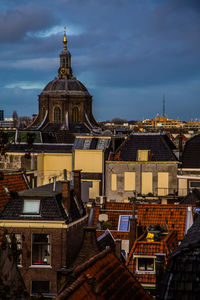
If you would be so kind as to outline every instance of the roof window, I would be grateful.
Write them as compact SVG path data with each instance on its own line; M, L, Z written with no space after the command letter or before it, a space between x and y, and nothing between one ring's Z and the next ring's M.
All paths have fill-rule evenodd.
M121 215L119 216L118 231L130 231L130 221L131 215Z
M40 212L40 200L24 200L23 214L39 214Z
M137 160L140 161L149 161L150 159L150 150L138 150L137 153Z

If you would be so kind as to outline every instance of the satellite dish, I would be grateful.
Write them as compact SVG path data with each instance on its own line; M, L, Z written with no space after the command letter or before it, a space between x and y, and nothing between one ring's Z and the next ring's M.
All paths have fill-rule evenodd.
M100 214L99 217L99 221L101 222L106 221L104 222L108 221L108 215L106 214Z

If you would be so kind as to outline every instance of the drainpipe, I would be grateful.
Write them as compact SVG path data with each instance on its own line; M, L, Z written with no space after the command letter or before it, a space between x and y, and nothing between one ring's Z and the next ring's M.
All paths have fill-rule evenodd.
M104 163L105 157L105 150L103 150L102 153L103 157L102 162L102 196L106 195L105 194L105 184L104 186L105 182L105 173L104 175L105 171L105 161Z
M157 253L155 254L156 256L155 262L156 278L156 296L160 295L159 294L160 288L161 290L161 285L160 285L162 281L163 273L164 275L165 258L165 254L163 253ZM158 299L157 297L156 299Z

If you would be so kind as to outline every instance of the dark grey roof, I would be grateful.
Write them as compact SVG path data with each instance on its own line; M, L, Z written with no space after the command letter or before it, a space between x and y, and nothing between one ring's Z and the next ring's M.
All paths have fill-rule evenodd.
M92 137L83 138L79 138L79 137L75 139L74 146L75 149L90 149L105 150L110 144L110 139L106 138L100 138L94 137L90 136Z
M170 300L174 299L189 300L193 299L196 300L200 299L200 287L199 283L200 279L200 216L198 216L181 243L181 244L172 254L168 262L167 267L160 286L159 291L159 299L163 299Z
M195 136L186 142L182 156L182 168L200 168L200 154L199 156L200 150L200 135L197 135Z
M68 94L74 94L78 92L78 94L89 95L88 91L84 85L78 80L74 79L76 78L68 79L62 79L56 78L48 83L43 90L42 94L43 93L49 93L60 92Z
M53 192L53 183L45 185L32 189L23 191L18 194L19 196L14 198L9 199L4 208L0 214L0 219L13 220L43 220L60 221L64 221L68 223L75 221L85 215L85 210L82 205L82 212L80 212L78 208L74 199L74 192L71 188L70 201L70 216L67 215L62 204L61 183L60 181L56 182L56 188ZM23 214L23 207L25 198L27 200L40 200L40 211L39 215L30 215Z
M62 144L54 143L56 144L50 143L45 143L37 144L33 144L31 148L29 146L27 143L22 143L18 144L11 144L7 146L6 151L9 152L17 152L22 153L29 152L42 153L40 152L47 153L70 153L72 152L73 144Z
M107 248L108 247L110 247L114 252L115 248L115 241L110 231L107 229L104 233L97 238L98 245L101 251Z
M120 156L116 155L119 160L126 161L137 161L137 151L140 150L150 150L151 152L151 161L177 161L177 159L173 151L175 148L174 144L171 142L167 135L161 134L132 134L122 143L117 152Z
M187 196L183 198L181 202L179 203L182 204L189 204L196 205L196 203L200 201L200 191L196 189L192 189L191 192L189 192Z

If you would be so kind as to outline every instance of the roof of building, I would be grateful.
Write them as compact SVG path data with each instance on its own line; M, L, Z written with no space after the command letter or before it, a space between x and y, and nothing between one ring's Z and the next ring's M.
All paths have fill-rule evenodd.
M193 189L181 200L180 204L185 204L189 205L187 204L196 205L200 200L200 191L197 189Z
M62 182L58 181L56 184L56 189L57 190L53 191L53 183L42 186L32 189L21 192L18 197L16 196L9 200L4 207L4 208L0 214L0 219L13 220L45 220L60 221L64 221L68 224L69 223L77 220L85 215L85 211L82 205L81 211L78 207L74 198L74 193L72 189L70 195L70 211L69 216L65 211L64 206L63 208L62 201L61 186ZM40 200L39 213L37 214L27 214L23 212L24 206L24 200L29 200L31 201Z
M25 176L23 172L17 171L12 171L0 170L0 210L2 209L10 197L10 193L15 192L17 192L25 190L28 188L28 183ZM7 188L7 192L6 190Z
M65 93L66 95L77 94L89 95L87 88L78 80L75 78L68 79L68 78L63 79L59 78L56 78L48 83L45 87L42 92L42 94L51 93Z
M198 216L194 223L188 231L186 235L180 245L172 254L168 262L166 270L161 282L160 289L159 287L160 295L159 299L164 299L168 300L177 299L182 299L186 300L195 299L195 300L199 299L199 288L200 260L200 233L200 216Z
M154 237L152 241L148 240L147 237L147 232L146 232L135 241L129 254L126 264L130 271L130 272L134 273L138 280L143 283L148 284L155 284L156 280L156 278L155 274L149 274L147 273L143 274L141 273L135 274L136 270L136 262L134 258L133 259L133 254L136 255L143 257L141 256L155 256L157 253L166 255L165 256L165 265L167 262L168 257L177 246L178 244L177 234L175 231L165 232L164 232L159 235L157 239Z
M96 227L97 227L99 220L99 215L102 214L106 214L108 217L108 222L111 223L112 227L111 229L113 230L117 230L118 228L119 216L122 215L132 215L132 203L114 202L109 202L107 201L104 208L100 208L100 206L95 206L94 213L93 222L93 226Z
M76 279L70 286L65 288L57 297L56 300L75 299L83 299L87 300L96 299L107 299L111 300L118 299L136 299L140 300L147 299L153 299L142 287L132 274L128 270L120 261L112 251L109 248L105 250L94 256L73 270L72 275Z
M174 144L170 140L167 135L161 134L146 134L140 133L142 134L131 134L121 145L114 156L113 160L120 161L137 161L137 156L138 150L150 150L150 156L149 161L177 161L177 158L173 152L175 148Z
M30 148L27 143L13 144L9 144L6 149L6 152L10 152L27 153L35 152L33 153L72 153L73 144L68 144L60 143L62 144L55 143L51 143L51 142L49 143L33 144Z
M76 149L93 150L105 150L110 144L110 138L100 137L102 138L97 137L89 136L87 137L76 137L74 145L75 150Z
M166 224L169 231L171 231L176 230L178 234L178 240L182 240L184 236L186 220L187 210L187 206L183 205L169 205L143 204L138 204L137 207L137 223L143 226L148 226L151 224L157 224L164 225Z
M197 135L193 137L186 142L182 156L182 168L192 168L197 169L195 168L200 168L200 158L199 154L200 150L200 135Z
M70 267L70 268L78 266L82 263L83 263L95 255L100 252L100 248L97 241L96 236L96 229L93 227L85 227L84 229L84 233L81 247L79 252L75 260Z

